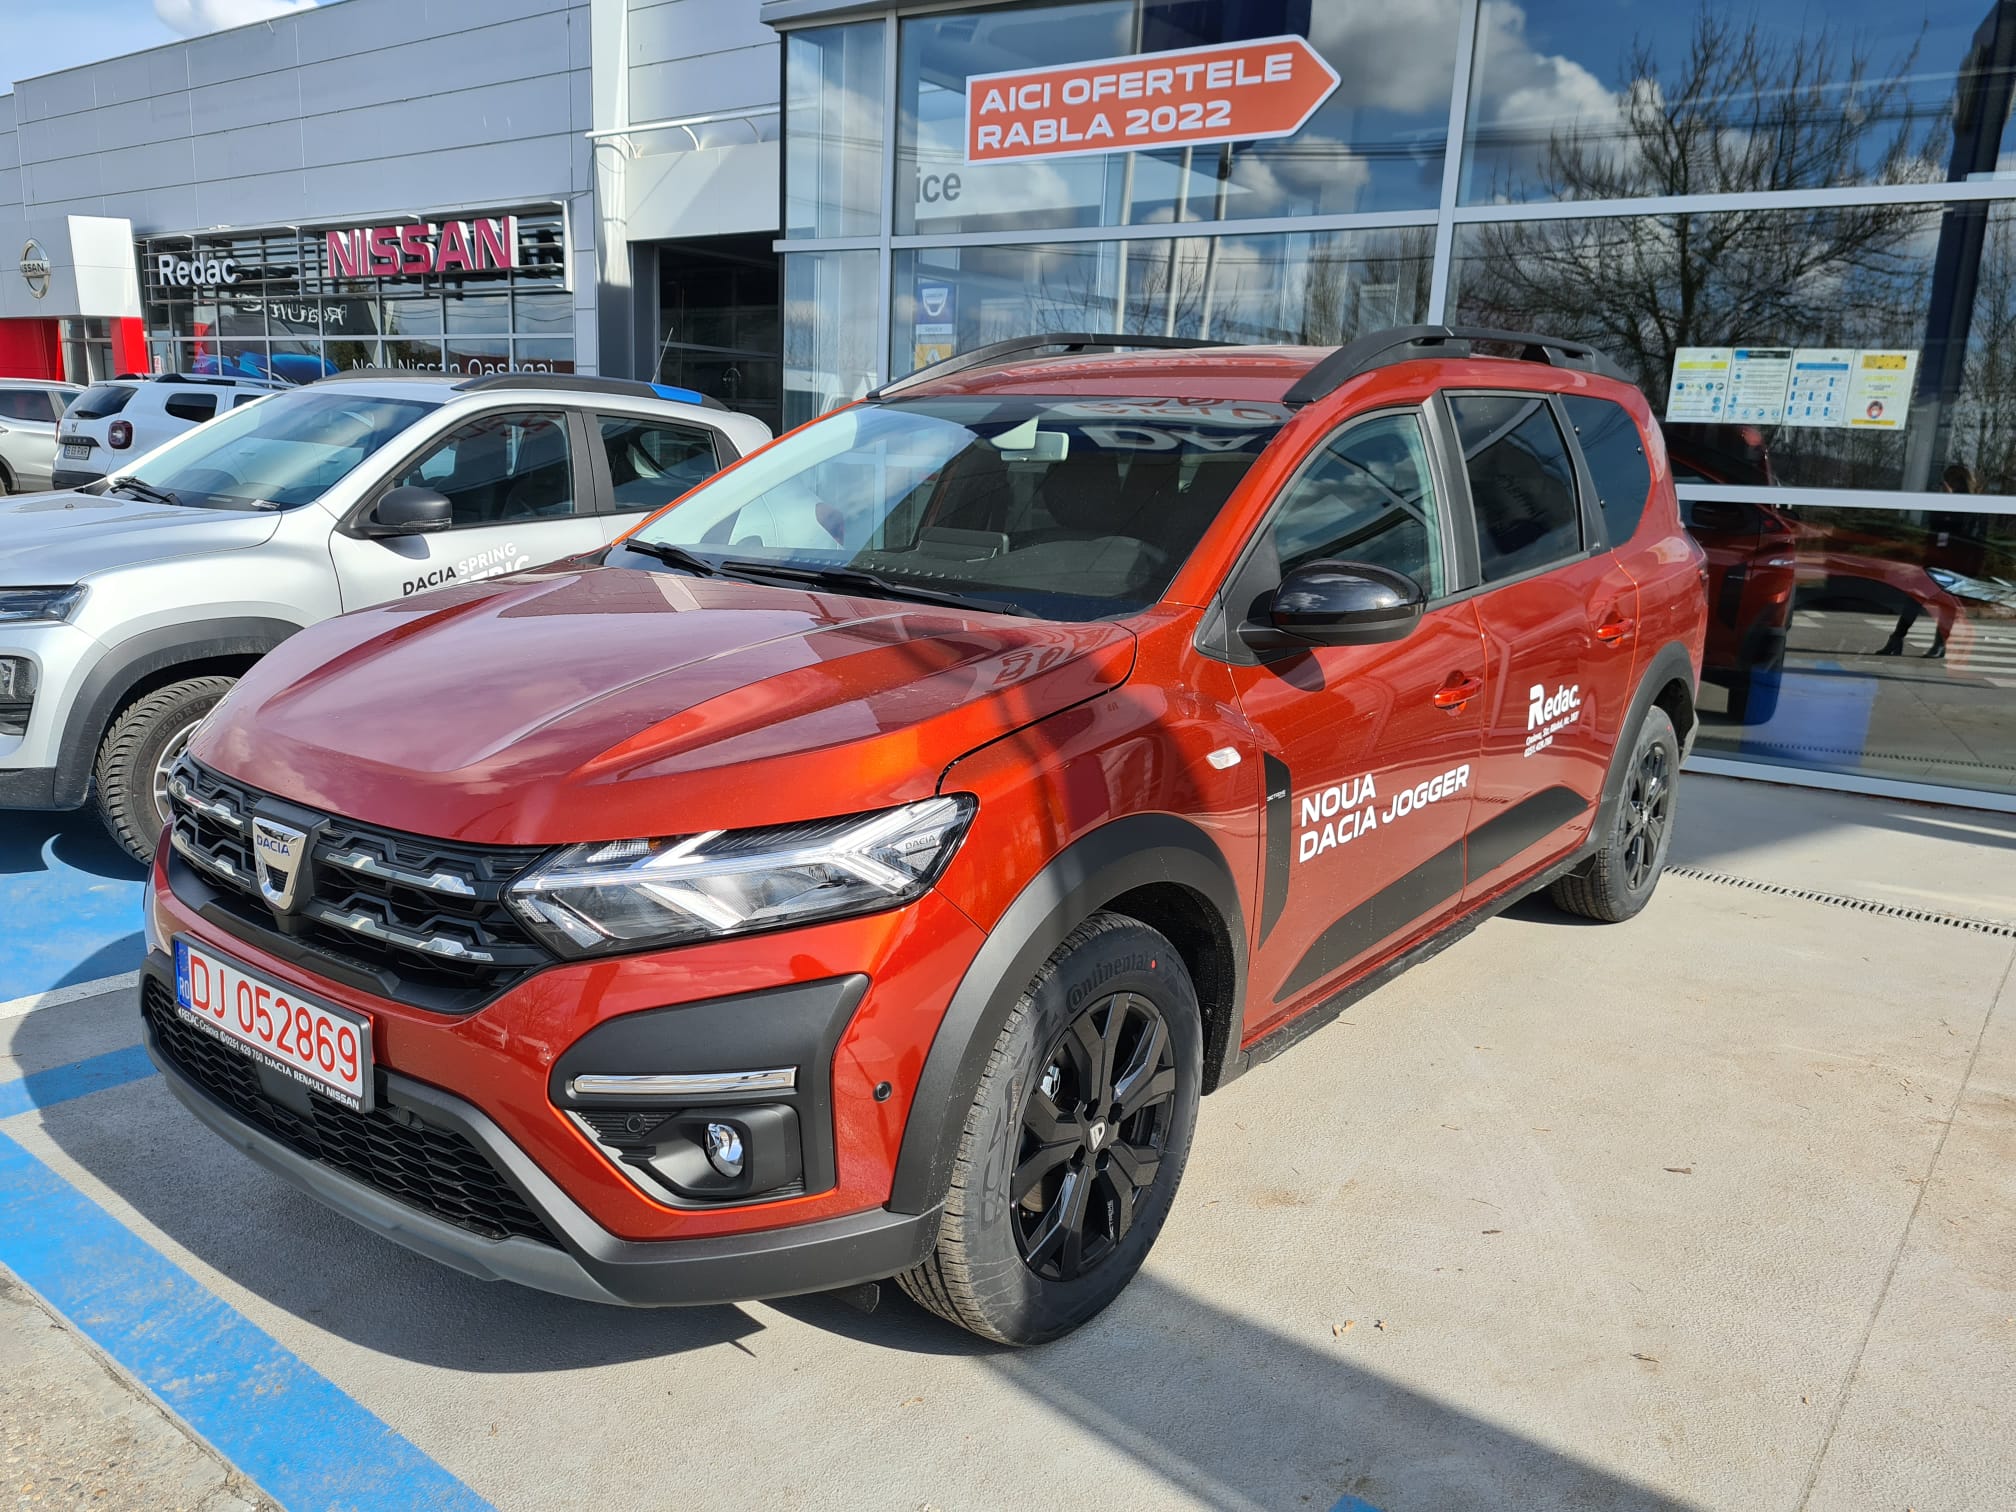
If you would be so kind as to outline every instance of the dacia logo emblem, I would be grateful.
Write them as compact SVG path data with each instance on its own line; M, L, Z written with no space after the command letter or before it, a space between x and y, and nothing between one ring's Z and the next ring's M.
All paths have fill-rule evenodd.
M308 837L306 831L268 818L255 817L253 821L253 848L256 874L261 895L276 912L290 913L293 909L306 855Z

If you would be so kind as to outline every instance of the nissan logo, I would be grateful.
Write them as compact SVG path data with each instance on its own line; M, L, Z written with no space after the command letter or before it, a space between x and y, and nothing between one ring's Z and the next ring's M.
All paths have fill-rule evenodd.
M30 238L24 245L19 264L20 271L32 295L38 299L45 297L50 285L51 264L43 250L37 242Z

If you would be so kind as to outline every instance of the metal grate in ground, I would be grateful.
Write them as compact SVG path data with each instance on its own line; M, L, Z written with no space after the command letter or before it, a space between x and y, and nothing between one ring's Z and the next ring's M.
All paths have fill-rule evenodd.
M2003 938L2016 938L2016 924L1975 918L1787 885L1686 867L1668 867L1666 874L1777 896L1788 897L1859 912L1940 925Z

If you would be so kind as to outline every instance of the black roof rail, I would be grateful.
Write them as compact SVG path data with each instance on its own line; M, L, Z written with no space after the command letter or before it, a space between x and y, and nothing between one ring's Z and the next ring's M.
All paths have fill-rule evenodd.
M494 390L539 389L597 393L654 399L660 397L650 384L636 380L576 374L496 373L467 378L452 385L459 392L478 392Z
M144 375L144 381L197 386L207 386L233 388L245 385L260 385L277 389L288 386L281 381L247 376L240 377L225 375L200 375L171 372L165 373ZM132 375L138 379L143 375Z
M1057 348L1069 353L1127 348L1156 349L1181 349L1219 347L1238 344L1224 341L1164 335L1066 333L1014 338L994 342L945 358L901 378L890 380L863 397L876 400L919 383Z
M1588 371L1629 382L1625 375L1606 355L1586 344L1533 333L1483 328L1425 324L1399 327L1364 335L1336 349L1306 372L1284 395L1283 402L1292 406L1304 405L1327 396L1355 376L1395 363L1429 356L1468 356L1473 342L1519 347L1519 358Z

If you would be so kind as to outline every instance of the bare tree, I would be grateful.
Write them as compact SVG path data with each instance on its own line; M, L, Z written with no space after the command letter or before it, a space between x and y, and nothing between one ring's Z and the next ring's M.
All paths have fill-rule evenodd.
M1922 316L1923 256L1906 245L1929 222L1923 208L1876 205L1495 223L1476 228L1465 247L1459 300L1463 316L1494 324L1530 324L1591 340L1624 361L1648 387L1664 389L1676 348L1791 339L1817 345L1874 331L1899 341ZM1877 71L1868 52L1844 48L1828 29L1786 45L1758 29L1703 11L1686 53L1669 75L1651 45L1640 40L1622 61L1615 120L1566 127L1549 138L1531 198L1597 200L1764 191L1943 176L1944 119L1921 120L1904 85L1917 49Z

